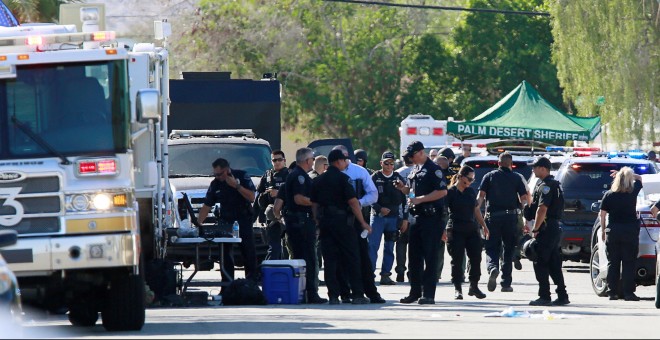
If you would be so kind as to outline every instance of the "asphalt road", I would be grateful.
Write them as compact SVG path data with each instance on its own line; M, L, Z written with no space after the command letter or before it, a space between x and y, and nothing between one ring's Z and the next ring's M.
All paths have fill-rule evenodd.
M438 285L435 305L400 304L398 300L408 294L409 286L407 282L392 286L379 287L380 294L389 302L382 305L279 305L257 306L213 306L174 308L151 308L147 310L147 322L141 332L107 333L99 322L92 328L75 328L70 326L65 315L54 315L34 320L26 320L23 330L23 337L57 338L255 338L563 338L659 338L660 311L654 307L655 287L638 287L637 294L644 300L637 302L613 301L595 296L591 286L587 263L564 262L564 270L571 304L563 307L530 307L527 302L536 298L537 285L531 263L523 259L523 270L513 272L513 293L493 292L487 292L485 274L481 281L481 288L489 296L482 301L466 295L463 301L453 301L453 287L449 281L449 257ZM193 289L217 291L218 271L199 273L193 282L198 286ZM486 317L487 314L501 312L510 308L517 312L530 312L527 317ZM321 296L327 293L325 287L321 287ZM8 335L0 331L0 337ZM463 290L467 294L467 284ZM191 273L186 271L184 277Z

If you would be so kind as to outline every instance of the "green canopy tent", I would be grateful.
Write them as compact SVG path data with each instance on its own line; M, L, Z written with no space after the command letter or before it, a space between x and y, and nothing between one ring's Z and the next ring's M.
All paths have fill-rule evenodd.
M527 82L523 82L493 106L472 120L463 122L448 122L447 131L461 140L473 138L490 138L519 139L543 141L592 141L600 132L600 117L578 117L566 114L560 111L547 101Z

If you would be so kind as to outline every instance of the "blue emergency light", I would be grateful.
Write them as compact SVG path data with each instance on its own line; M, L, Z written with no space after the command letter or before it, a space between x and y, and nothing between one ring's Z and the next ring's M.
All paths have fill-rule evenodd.
M547 152L567 152L571 151L570 148L568 148L560 146L547 146L546 149Z
M626 152L622 152L612 151L608 152L608 157L610 158L619 157L623 157L635 159L646 159L646 153L640 150L630 150Z

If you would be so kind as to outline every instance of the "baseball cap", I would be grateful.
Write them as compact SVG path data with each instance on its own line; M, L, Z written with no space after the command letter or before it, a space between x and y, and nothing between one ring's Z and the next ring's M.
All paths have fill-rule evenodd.
M412 157L414 153L419 151L424 150L424 146L422 142L418 141L413 141L407 147L405 156L412 158Z
M395 160L396 158L392 152L388 151L387 151L383 153L381 159L382 160L390 159Z
M348 159L348 157L344 155L343 151L338 149L337 150L333 150L329 153L328 158L328 162L331 163L335 162L335 161L344 159Z
M533 163L533 167L544 167L548 169L551 169L551 163L549 159L544 157L540 157Z

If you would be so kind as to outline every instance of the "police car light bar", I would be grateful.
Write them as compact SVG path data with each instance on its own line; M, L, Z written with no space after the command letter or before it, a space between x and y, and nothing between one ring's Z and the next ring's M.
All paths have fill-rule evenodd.
M596 147L574 147L573 150L574 151L595 152L600 152L601 150L600 148Z
M623 158L642 159L646 159L647 157L646 153L640 150L631 150L627 152L611 151L610 151L606 153L598 153L594 155L606 156L609 158L621 157Z
M551 152L569 152L573 151L573 148L568 147L556 146L548 146L547 148L546 146L546 151Z

